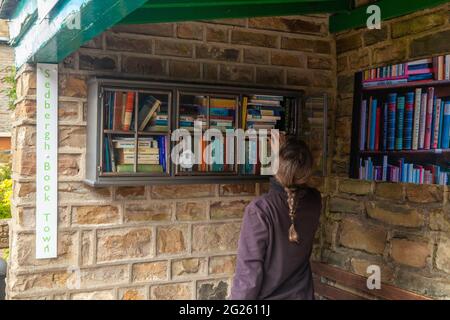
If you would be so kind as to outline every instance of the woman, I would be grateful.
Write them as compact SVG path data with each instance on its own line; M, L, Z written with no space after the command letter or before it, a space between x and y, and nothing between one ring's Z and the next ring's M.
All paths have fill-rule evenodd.
M317 190L306 186L307 181L311 174L312 168L312 156L306 144L294 137L289 137L281 147L279 154L279 169L274 178L272 178L269 192L255 199L247 206L243 221L238 248L236 271L231 292L231 299L314 299L312 276L309 262L315 233L318 226L321 209L321 195Z

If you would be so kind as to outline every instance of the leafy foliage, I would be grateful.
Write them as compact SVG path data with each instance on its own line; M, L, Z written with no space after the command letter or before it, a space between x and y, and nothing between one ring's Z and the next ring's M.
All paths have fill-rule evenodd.
M0 166L0 219L6 219L11 218L11 205L12 187L11 170L10 166Z
M16 83L16 68L13 66L8 66L0 71L0 72L5 73L7 75L0 79L0 81L4 86L5 88L1 90L1 93L5 94L8 98L8 107L10 110L14 110L15 106L15 102L17 98Z

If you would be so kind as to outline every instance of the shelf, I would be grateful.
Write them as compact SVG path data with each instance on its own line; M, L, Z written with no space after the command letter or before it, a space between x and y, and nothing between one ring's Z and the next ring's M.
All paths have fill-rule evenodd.
M359 151L359 154L366 155L382 155L386 154L393 155L404 155L425 154L450 154L450 149L431 149L429 150L398 150L376 151L371 151L367 150Z
M366 87L362 86L362 91L365 92L377 91L395 89L411 88L420 87L441 86L446 86L450 85L450 80L434 80L430 81L421 81L405 83L392 85L375 86L371 87Z

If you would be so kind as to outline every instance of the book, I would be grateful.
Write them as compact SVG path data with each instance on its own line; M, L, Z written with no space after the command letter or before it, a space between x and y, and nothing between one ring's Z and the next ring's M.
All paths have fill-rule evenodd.
M134 102L135 94L132 92L128 92L127 95L127 100L125 108L125 114L123 124L123 130L125 131L129 131L130 129L131 122L134 109Z
M384 151L387 150L387 145L388 127L388 104L386 101L383 105L383 113L382 132L382 148L380 148Z
M367 123L366 119L367 111L367 100L363 100L361 104L360 126L360 132L359 136L360 138L359 143L359 147L360 151L365 150L366 136L367 127L366 129Z
M124 93L118 91L113 94L115 94L114 109L114 115L113 130L122 130L123 119L123 115L125 107L124 100Z
M381 118L381 106L377 104L376 111L375 130L375 141L374 150L377 151L381 148L379 148L380 144Z
M441 148L444 149L448 149L450 146L449 144L450 140L450 101L446 101L444 104L443 125L441 143Z
M420 126L421 104L422 88L416 88L414 96L415 96L414 105L414 114L413 129L412 144L412 148L413 150L417 150L419 146L419 138Z
M444 80L445 78L445 57L443 56L439 56L437 60L438 60L437 75L437 80Z
M397 95L396 93L392 93L388 95L388 146L387 150L394 150L395 148L395 143L396 123L396 119L397 99Z
M438 139L437 148L442 148L442 140L443 126L444 110L445 106L445 102L442 98L441 101L439 105L440 110L439 125L439 130Z
M413 75L408 76L408 82L412 82L425 80L429 80L433 79L434 75L433 73L427 73L423 74Z
M438 144L440 127L440 117L441 103L441 99L439 98L435 100L434 109L435 110L433 120L434 118L433 129L433 134L431 146L432 149L436 149L438 148Z
M445 56L445 80L450 80L450 54L449 54Z
M113 143L112 140L111 135L108 134L108 143L109 155L111 164L111 168L110 168L112 172L116 172L116 166L115 151L113 147Z
M397 116L396 123L396 127L395 146L395 150L402 150L403 148L403 133L404 121L405 97L400 95L397 99L397 108L396 112Z
M138 113L138 125L139 131L144 131L145 128L151 119L155 114L155 113L161 105L161 101L160 101L152 96L147 96L147 97L144 102Z
M422 93L421 102L421 111L419 125L419 149L424 149L425 134L426 122L427 112L428 94L426 93Z
M425 126L424 148L424 149L428 150L431 146L431 138L432 128L433 118L434 98L434 88L428 88L427 112Z
M225 99L215 98L211 98L209 107L212 108L227 108L234 109L236 106L236 101L233 99Z
M408 92L406 96L405 105L405 111L404 128L403 145L403 149L407 150L411 150L412 148L412 135L413 127L414 105L414 92Z
M137 166L137 170L138 172L157 173L163 173L163 169L161 165L157 164L138 164ZM134 164L121 164L117 166L117 172L122 173L133 173L134 171Z

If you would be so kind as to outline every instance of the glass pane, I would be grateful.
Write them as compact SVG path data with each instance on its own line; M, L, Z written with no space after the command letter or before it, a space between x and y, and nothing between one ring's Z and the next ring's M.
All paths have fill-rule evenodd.
M210 98L209 113L209 127L212 128L221 130L223 133L227 129L231 129L235 128L235 119L237 106L236 99L225 98L218 96L214 96Z
M134 149L135 140L134 135L127 135L105 134L104 139L103 146L104 150L103 167L103 172L131 173L134 172L134 153L129 151Z
M138 147L137 168L137 172L141 172L155 174L161 174L167 172L167 137L163 135L155 135L157 136L145 137L139 137Z
M134 121L135 101L136 93L129 91L115 91L109 90L105 92L104 101L104 115L103 113L104 121L104 129L108 130L121 131L134 131Z
M169 116L168 111L169 95L165 94L150 93L144 92L146 93L139 93L138 111L138 131L155 132L169 132Z
M179 113L179 119L178 124L179 128L183 128L193 132L194 128L194 122L198 122L201 126L203 130L206 129L207 124L208 110L208 97L206 96L198 95L180 94Z
M286 102L283 96L261 95L254 95L249 97L244 97L243 106L243 114L245 115L243 121L243 127L246 129L272 129L277 128L284 131L287 126L285 123L285 107Z

